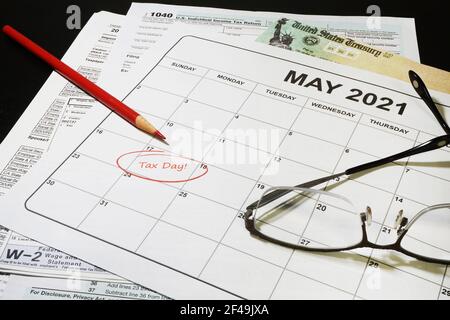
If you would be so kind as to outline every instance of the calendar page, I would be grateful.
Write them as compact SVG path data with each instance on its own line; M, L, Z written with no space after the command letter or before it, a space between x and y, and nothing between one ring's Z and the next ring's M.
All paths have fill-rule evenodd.
M443 133L427 107L406 84L315 59L260 46L242 46L195 36L185 36L177 41L155 65L150 65L124 100L159 128L168 138L166 143L154 139L132 127L113 113L107 113L90 134L33 187L21 187L28 191L23 216L48 228L48 235L34 233L37 240L53 243L59 241L61 249L173 298L305 299L310 298L358 299L397 298L448 299L450 280L446 266L422 262L395 252L363 249L344 253L320 254L289 249L252 237L244 226L243 213L248 205L258 200L267 189L274 186L290 186L343 171L351 167L403 151ZM368 230L370 241L382 244L396 242L395 218L400 209L410 218L428 205L447 202L450 198L450 155L448 147L400 161L324 186L334 193L350 198L360 212L371 206L374 220ZM308 223L301 228L291 219L272 227L280 237L290 237L300 243L312 242L319 229L314 221L321 212L321 207L313 207ZM443 114L448 118L448 100L440 100ZM17 209L17 200L10 196L5 204Z

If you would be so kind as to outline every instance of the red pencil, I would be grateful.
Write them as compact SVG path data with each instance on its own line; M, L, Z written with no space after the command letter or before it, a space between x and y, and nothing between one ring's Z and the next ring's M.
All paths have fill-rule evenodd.
M88 94L90 95L136 127L160 139L165 140L166 138L149 122L142 116L98 86L74 70L51 54L28 38L10 26L6 25L2 29L4 33L53 67L54 70Z

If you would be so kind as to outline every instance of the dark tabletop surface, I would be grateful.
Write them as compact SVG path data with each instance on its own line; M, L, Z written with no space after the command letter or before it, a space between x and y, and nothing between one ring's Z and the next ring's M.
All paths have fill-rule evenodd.
M240 1L169 1L159 0L158 3L205 6L245 10L285 12L307 14L336 15L367 15L366 10L369 5L375 4L380 7L382 16L414 17L416 21L416 29L422 63L450 71L449 62L449 29L448 22L450 13L446 8L445 1L377 1L322 0L306 1L302 0ZM62 57L65 52L80 31L67 29L66 25L67 15L66 10L69 5L77 4L80 8L83 26L94 12L104 10L122 14L126 14L131 2L124 0L66 0L52 1L48 0L32 1L26 0L14 1L6 0L0 2L0 25L9 24L21 31L58 57ZM0 39L1 68L0 105L0 142L8 133L50 74L52 70L45 64L1 34Z

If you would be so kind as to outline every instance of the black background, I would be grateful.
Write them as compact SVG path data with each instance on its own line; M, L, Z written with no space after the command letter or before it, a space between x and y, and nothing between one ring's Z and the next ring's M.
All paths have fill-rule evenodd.
M444 1L377 1L313 0L307 1L303 0L239 1L169 1L159 0L160 3L217 7L232 9L285 12L307 14L338 15L366 15L366 8L372 4L378 5L381 9L382 16L414 17L416 21L416 27L420 53L422 63L449 70L449 11ZM78 34L79 30L68 30L66 26L67 15L66 10L69 5L76 3L80 8L83 26L94 12L104 10L122 14L126 14L131 2L123 0L61 0L57 1L43 0L39 1L19 0L12 1L2 0L0 4L0 25L9 24L22 32L58 57L62 57L64 53ZM49 67L13 42L2 34L0 38L1 69L0 88L0 140L1 142L28 105L51 72Z

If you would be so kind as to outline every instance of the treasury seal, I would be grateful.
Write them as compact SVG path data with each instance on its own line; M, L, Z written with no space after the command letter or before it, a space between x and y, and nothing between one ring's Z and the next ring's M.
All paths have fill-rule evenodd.
M318 37L314 36L305 36L302 40L304 44L308 45L309 46L313 46L319 44L320 40Z

